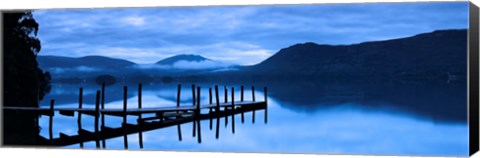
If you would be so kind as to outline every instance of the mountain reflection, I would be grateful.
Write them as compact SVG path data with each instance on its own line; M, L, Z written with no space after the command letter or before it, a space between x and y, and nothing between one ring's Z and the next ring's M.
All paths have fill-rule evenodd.
M461 81L456 82L434 81L398 81L386 82L344 81L320 80L298 80L286 82L281 81L265 83L253 83L257 85L264 85L269 87L269 97L279 102L279 106L295 111L300 112L310 113L346 104L353 104L362 106L363 109L378 110L383 110L387 109L412 115L417 117L444 122L467 122L466 91L466 83ZM75 104L79 95L75 93L81 85L71 84L55 84L52 91L45 100L56 99L59 105L64 104ZM155 94L156 97L169 101L175 102L176 84L156 84L152 83L144 87L145 91ZM122 85L116 84L106 88L106 103L121 101L122 94ZM83 85L85 90L84 99L86 104L94 104L94 91L98 89L99 85ZM191 104L191 92L189 85L185 85L182 94L182 104ZM135 85L130 85L128 91L128 98L136 97L137 90ZM207 83L204 83L199 86L208 87L213 85ZM43 101L42 105L49 105ZM241 85L241 83L236 83L233 85Z
M452 82L448 83L440 81L436 82L421 82L417 81L391 82L384 82L358 83L350 81L348 82L344 81L340 82L332 81L305 81L303 82L295 82L295 84L280 82L270 84L271 93L269 97L274 98L280 102L280 106L296 111L307 112L313 112L324 109L349 103L363 106L363 108L375 110L388 109L438 121L447 122L467 122L466 86L466 82Z

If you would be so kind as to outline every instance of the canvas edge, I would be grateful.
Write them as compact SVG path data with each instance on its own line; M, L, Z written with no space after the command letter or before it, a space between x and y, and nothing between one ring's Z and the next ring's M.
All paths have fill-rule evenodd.
M468 103L468 114L469 136L469 155L471 156L477 152L478 152L479 148L479 96L478 98L479 92L479 7L474 4L475 3L470 2L469 7L469 18L468 41L468 80L468 93L467 97Z
M0 50L1 53L0 58L0 72L1 70L0 77L1 81L0 86L0 107L2 107L4 106L3 97L4 80L3 75L4 71L3 66L4 65L3 62L3 17L4 11L2 10L0 10ZM4 138L3 130L4 129L3 124L3 110L0 110L0 130L1 128L0 133L0 147L4 147L3 136Z
M467 96L468 104L467 104L469 135L469 156L476 154L479 150L479 140L480 142L479 133L479 68L479 7L470 1L469 8L469 22L468 37L467 74ZM0 30L0 41L3 41L3 14L12 11L37 10L48 9L67 9L65 8L39 8L37 9L0 9ZM4 85L3 74L3 42L0 42L0 80L1 78L0 88L0 107L3 107L3 89ZM387 2L381 1L379 2L368 2L371 3L415 3L438 2L436 1L422 1L414 2L410 1L400 2ZM3 141L3 130L0 130L0 148L5 148ZM0 129L3 129L3 110L0 110ZM181 6L149 6L152 7L183 7ZM110 7L113 8L136 8L134 7ZM375 156L373 155L350 155L353 156ZM296 5L294 4L276 4L279 5ZM313 3L316 4L331 4L329 3ZM223 6L238 6L236 5L220 5ZM68 8L71 9L86 9L84 8ZM459 2L454 0L453 0L445 2ZM328 156L331 154L320 154L324 156ZM247 5L260 5L258 4L244 4ZM262 4L265 5L275 5L273 4ZM268 153L258 153L261 154L270 154ZM446 1L437 1L441 3ZM350 2L353 3L360 3L358 2ZM23 147L17 148L15 149L20 149Z

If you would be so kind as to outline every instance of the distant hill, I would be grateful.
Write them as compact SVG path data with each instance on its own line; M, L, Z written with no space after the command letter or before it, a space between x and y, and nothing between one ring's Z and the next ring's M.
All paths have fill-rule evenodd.
M53 56L40 56L40 54L37 58L40 67L45 68L57 67L60 68L78 67L82 66L84 67L107 68L114 68L125 67L135 65L135 63L125 60L112 58L101 56L88 56L76 58L71 57Z
M183 74L188 73L195 73L204 72L219 71L228 70L236 66L236 65L219 61L212 60L199 55L187 54L182 54L166 58L157 62L153 65L147 66L149 65L143 66L148 68L149 67L153 68L160 69L164 72L183 73Z
M100 56L88 56L76 58L72 57L50 56L37 56L37 60L41 68L51 73L53 81L58 82L58 81L75 83L88 81L91 82L95 81L97 76L108 75L112 75L115 77L125 76L127 74L131 74L136 71L131 68L135 63L125 60L106 57Z
M172 65L177 62L181 61L194 62L199 62L211 60L199 55L187 54L181 54L183 55L178 55L166 58L157 62L156 63L156 64L163 65Z
M443 30L420 34L411 37L382 41L366 42L358 44L346 45L321 45L309 42L308 43L298 44L282 49L273 56L258 64L247 68L247 72L251 74L263 76L306 76L313 77L317 76L354 77L384 77L407 78L437 78L466 76L467 60L467 29L461 29L459 30Z
M166 76L187 75L213 71L225 71L233 69L235 65L208 59L198 55L179 55L170 57L153 64L137 64L126 60L100 56L89 56L76 58L72 57L52 56L37 56L40 68L50 72L54 81L65 82L79 82L83 80L92 81L97 79L95 77L109 75L115 77L121 81L140 82L149 82L155 79L160 80Z

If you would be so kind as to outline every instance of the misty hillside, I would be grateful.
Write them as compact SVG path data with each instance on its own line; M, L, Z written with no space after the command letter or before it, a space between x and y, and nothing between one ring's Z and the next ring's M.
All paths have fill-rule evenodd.
M134 74L146 75L143 73L134 71L131 67L137 64L126 60L112 58L108 57L98 56L88 56L76 58L72 57L52 56L36 56L40 67L44 70L50 72L54 81L62 80L68 82L79 82L85 79L94 80L97 76L104 75L112 75L117 77Z
M112 58L101 56L88 56L76 58L71 57L53 56L37 56L37 59L40 67L45 68L57 67L61 68L74 67L78 67L82 66L86 67L107 68L105 67L112 68L125 67L134 65L135 63L125 60Z
M257 75L294 76L351 76L376 77L435 78L451 76L461 76L466 74L467 40L467 29L460 30L444 30L421 34L410 37L383 41L368 42L350 45L321 45L309 42L308 43L298 44L282 49L277 53L263 62L248 68L248 73Z
M151 81L156 79L160 79L166 76L171 76L195 74L214 71L222 71L235 66L235 65L212 60L198 55L182 55L184 54L170 57L153 64L138 64L126 60L100 56L89 56L77 58L57 56L38 56L39 66L52 74L53 80L57 81L76 82L85 80L90 81L101 75L110 75L123 80L128 80L132 82L145 81Z
M235 65L219 61L212 60L199 55L186 54L182 54L166 58L157 62L153 65L145 65L142 67L161 69L162 71L173 72L186 73L184 72L191 73L206 72L227 69Z
M166 58L157 62L156 63L156 64L163 65L172 65L177 62L181 61L196 62L200 62L209 60L211 59L208 59L199 55L187 54L181 54L183 55L178 55Z

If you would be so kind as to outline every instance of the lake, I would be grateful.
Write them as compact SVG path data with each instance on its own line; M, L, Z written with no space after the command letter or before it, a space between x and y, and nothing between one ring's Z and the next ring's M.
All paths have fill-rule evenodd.
M196 137L192 137L192 123L181 124L183 141L178 141L177 130L175 126L143 132L143 149L140 149L138 134L128 135L129 149L138 150L233 152L303 153L324 154L353 154L386 155L445 156L468 156L468 136L466 90L466 83L444 82L417 82L405 81L358 83L354 82L320 81L300 81L294 82L252 83L248 84L236 83L227 85L230 101L230 88L235 85L235 99L240 100L240 85L246 85L245 100L251 100L251 84L256 86L256 100L264 101L263 86L268 86L268 123L264 123L264 110L255 111L256 119L252 124L252 112L245 113L245 122L241 123L240 115L235 115L235 133L231 133L231 122L225 127L223 118L221 119L219 140L215 138L215 129L209 130L209 120L201 121L202 142L199 144ZM50 99L56 99L56 107L78 107L78 87L84 87L84 107L94 107L96 90L100 89L100 85L90 84L69 84L53 83L51 91L40 104L47 108ZM168 84L148 83L143 85L142 107L176 106L177 84ZM70 135L77 135L76 117L69 117L56 114L53 121L53 129L54 137L58 137L60 132ZM106 108L122 108L123 85L119 83L106 87ZM192 105L191 83L182 85L181 105ZM137 108L137 85L128 85L128 108ZM107 149L123 149L123 137L105 140ZM214 83L202 83L197 85L202 87L201 104L208 103L208 87L214 87ZM122 121L121 117L106 116L106 126L119 128ZM39 123L42 128L39 134L48 139L48 117L41 117ZM83 116L82 125L85 130L93 131L93 116ZM95 148L95 142L85 142L85 148ZM223 100L223 84L219 84L221 100ZM129 116L128 122L135 123L137 117ZM63 147L66 148L79 148L79 144ZM201 112L207 113L208 109Z

